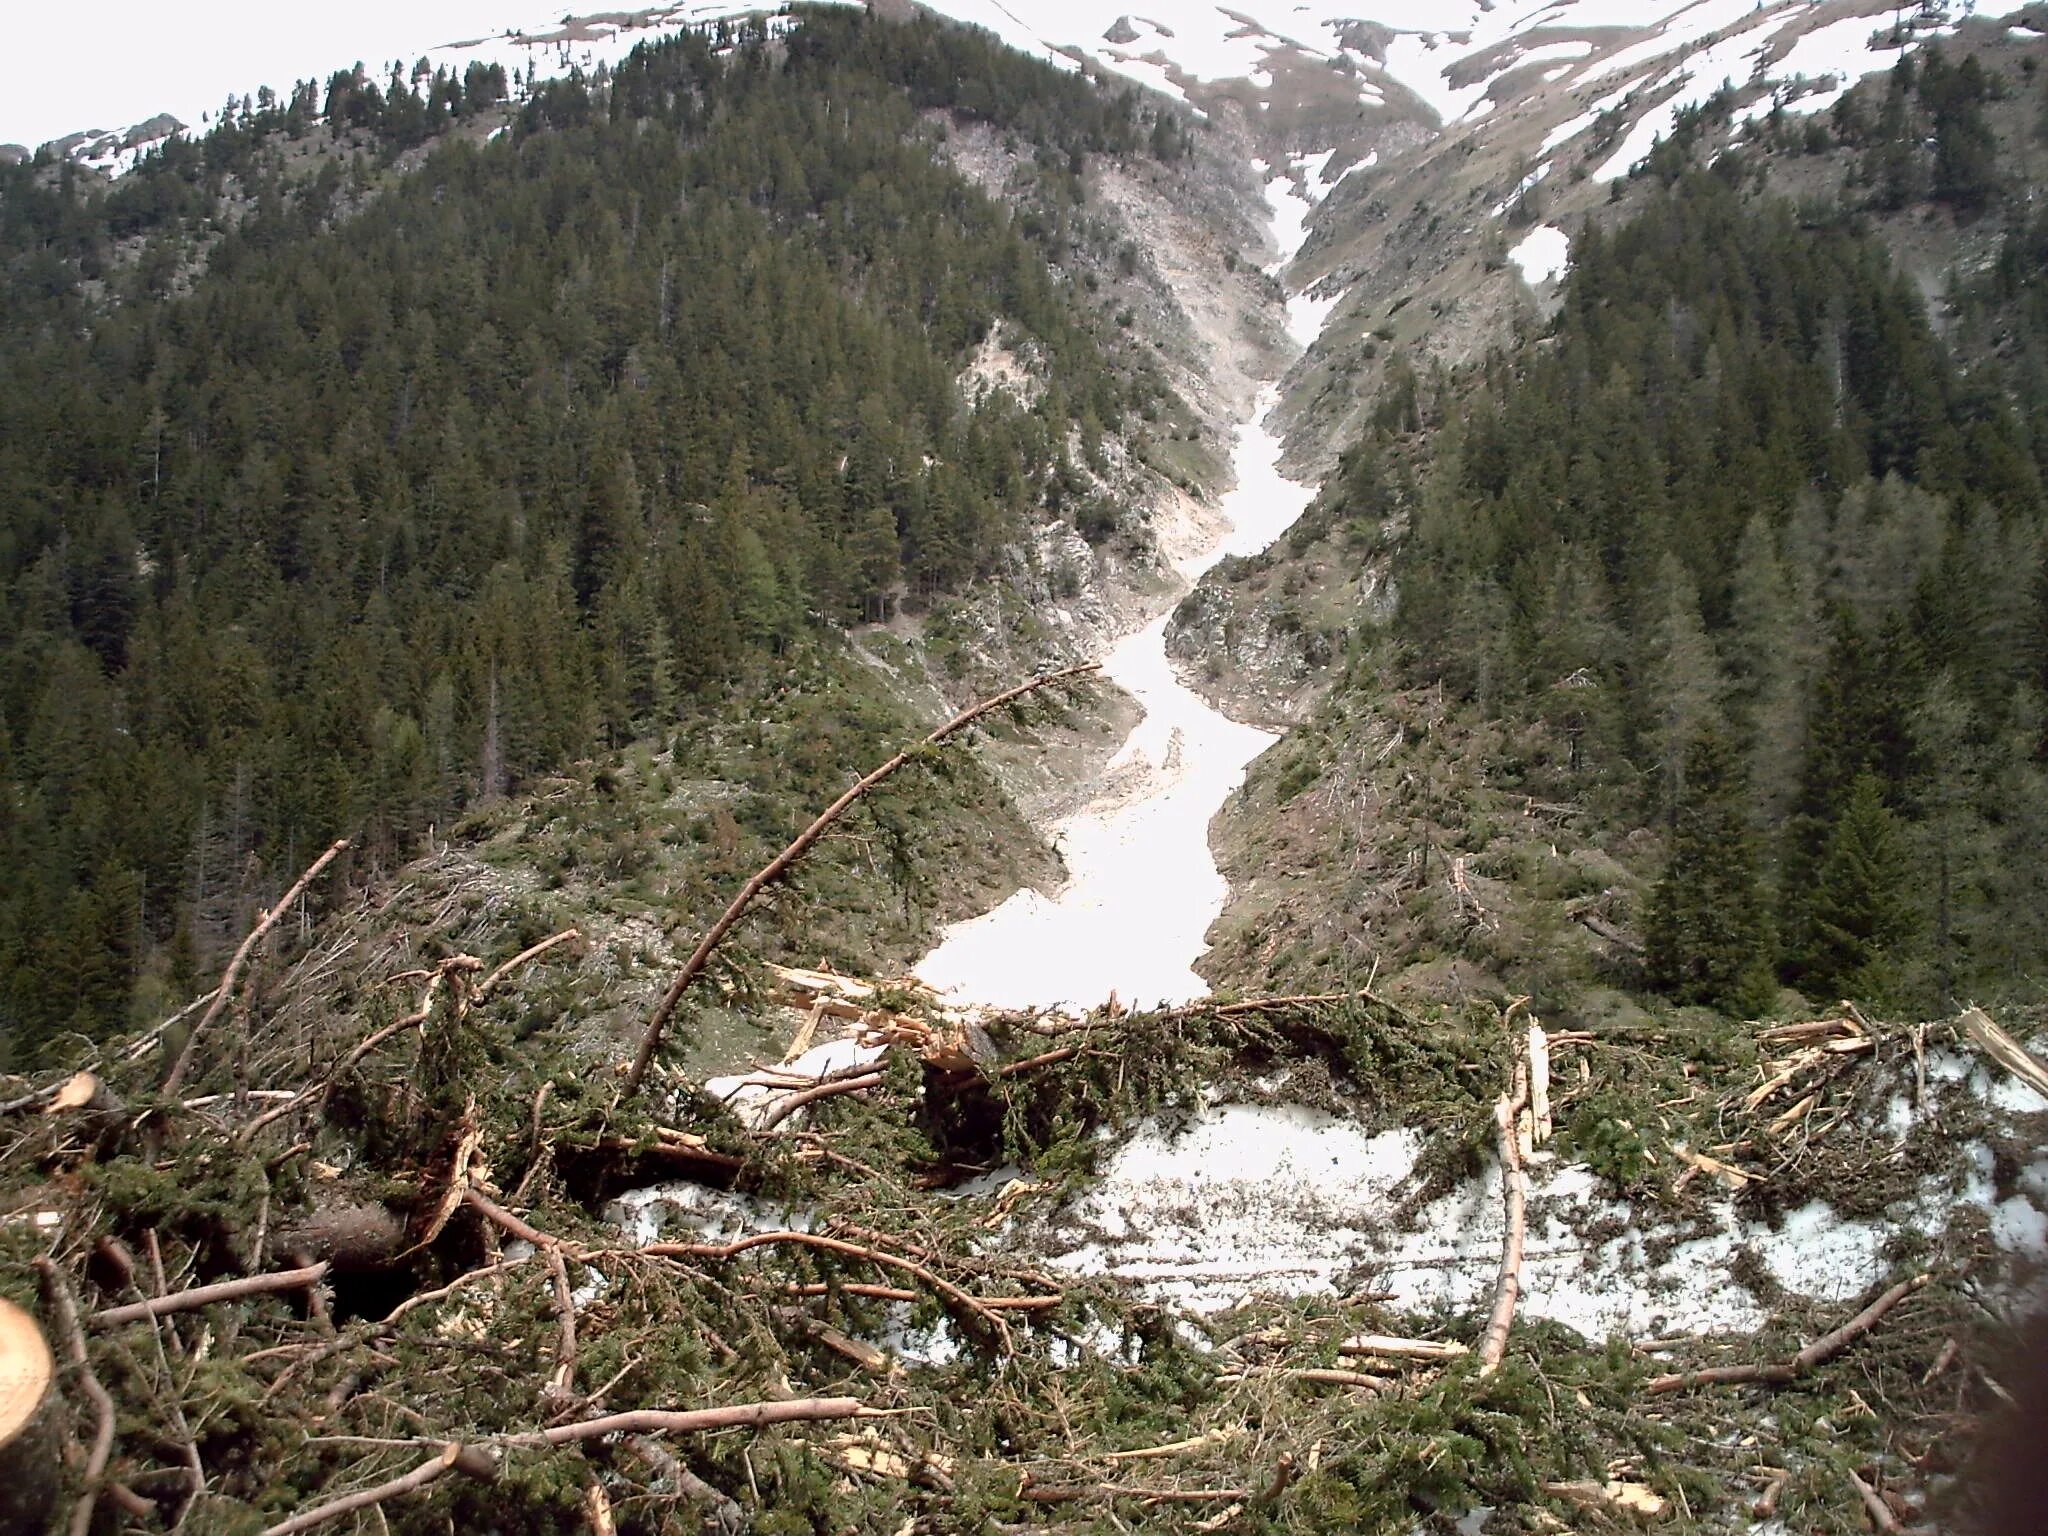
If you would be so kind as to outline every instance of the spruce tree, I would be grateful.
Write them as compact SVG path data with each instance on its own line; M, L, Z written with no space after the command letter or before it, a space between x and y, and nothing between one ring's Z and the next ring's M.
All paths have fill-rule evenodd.
M1882 1005L1894 999L1906 958L1904 947L1916 924L1908 884L1911 874L1899 821L1885 802L1882 780L1866 772L1853 781L1845 807L1829 833L1807 911L1806 928L1799 941L1798 959L1808 984L1832 995L1853 996Z
M1736 1013L1755 1014L1767 1006L1771 995L1769 919L1759 875L1760 856L1744 805L1744 781L1737 755L1718 731L1708 730L1696 738L1685 756L1685 801L1679 806L1666 868L1654 889L1645 925L1647 963L1651 981L1683 1002L1703 1004Z

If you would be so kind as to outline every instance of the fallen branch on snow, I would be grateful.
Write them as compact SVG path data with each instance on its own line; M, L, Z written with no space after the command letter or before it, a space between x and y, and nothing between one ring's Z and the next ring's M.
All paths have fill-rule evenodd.
M1502 1187L1505 1218L1502 1257L1494 1305L1479 1347L1481 1377L1492 1375L1502 1363L1520 1289L1526 1226L1527 1181L1521 1157L1519 1118L1529 1098L1529 1069L1527 1060L1518 1051L1510 1090L1497 1102L1495 1114L1502 1168ZM1522 998L1508 1008L1503 1023L1511 1023L1514 1012L1527 1000Z
M1873 1328L1900 1300L1930 1282L1932 1274L1922 1273L1894 1285L1841 1326L1784 1361L1717 1367L1657 1376L1643 1385L1647 1395L1658 1395L1705 1385L1761 1383L1777 1386L1791 1381L1829 1360Z

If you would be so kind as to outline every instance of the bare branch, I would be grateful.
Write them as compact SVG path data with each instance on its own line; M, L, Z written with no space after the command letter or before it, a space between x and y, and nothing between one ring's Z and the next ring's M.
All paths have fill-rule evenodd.
M915 746L898 753L842 794L786 847L751 878L708 931L668 987L648 1021L638 1051L622 1089L622 1100L637 1094L657 1052L668 1021L686 989L703 970L715 949L762 890L786 873L848 808L897 772L924 749L937 746L992 711L1050 685L1099 671L1099 664L1091 663L1047 673L969 708L931 733Z
M305 1289L318 1283L330 1269L325 1261L308 1266L204 1285L96 1312L86 1320L93 1328L106 1328L194 1309L220 1302L285 1291Z
M1643 1385L1645 1394L1657 1395L1704 1385L1757 1383L1784 1384L1828 1361L1870 1330L1900 1301L1929 1282L1932 1274L1922 1273L1890 1287L1840 1327L1818 1339L1787 1361L1715 1367L1654 1377Z
M189 1069L200 1038L226 1006L253 951L278 920L299 898L308 886L351 842L344 838L336 841L305 871L274 907L266 911L232 956L206 1011L193 1026L177 1059L163 1085L166 1096L177 1093Z
M67 1358L78 1372L82 1389L95 1406L96 1426L93 1444L84 1471L85 1490L74 1505L69 1536L87 1536L114 1440L116 1419L113 1401L91 1367L79 1321L76 1302L62 1269L47 1255L38 1255L34 1261L54 1313Z

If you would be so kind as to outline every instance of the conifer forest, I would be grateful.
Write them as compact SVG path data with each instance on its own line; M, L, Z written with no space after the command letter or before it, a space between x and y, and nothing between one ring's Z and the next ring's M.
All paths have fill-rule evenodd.
M986 1536L1030 1532L2003 1536L2042 1529L2048 1330L2048 6L1864 0L1360 0L1076 16L1051 1L700 3L408 43L406 57L250 82L195 124L161 113L0 155L0 1531Z

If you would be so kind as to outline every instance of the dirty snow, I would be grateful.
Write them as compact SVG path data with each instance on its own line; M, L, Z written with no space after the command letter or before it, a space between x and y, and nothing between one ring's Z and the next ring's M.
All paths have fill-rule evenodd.
M1089 805L1057 825L1053 836L1068 865L1069 879L1055 896L1022 889L990 913L949 927L940 945L915 968L921 979L963 1001L1015 1007L1100 1004L1113 993L1130 1004L1177 1003L1206 995L1208 987L1191 969L1229 892L1208 845L1207 824L1274 735L1227 719L1181 683L1165 653L1165 613L1105 656L1104 675L1136 697L1146 714L1104 771ZM1280 535L1306 507L1313 491L1279 473L1280 438L1263 422L1278 393L1269 385L1237 435L1232 461L1238 483L1219 508L1230 528L1221 541L1180 567L1189 584L1227 554L1254 554Z
M1423 1143L1412 1129L1368 1134L1350 1121L1300 1105L1204 1107L1176 1129L1152 1122L1107 1156L1098 1179L1085 1193L1031 1225L1027 1235L1051 1249L1050 1264L1076 1274L1120 1276L1153 1297L1200 1313L1224 1309L1258 1297L1376 1291L1397 1311L1475 1314L1488 1305L1496 1283L1503 1231L1499 1171L1496 1162L1408 1216L1403 1212ZM1726 1196L1710 1202L1696 1232L1661 1229L1609 1194L1591 1170L1542 1156L1531 1165L1522 1314L1567 1325L1586 1338L1753 1331L1768 1321L1772 1307L1729 1278L1730 1265L1748 1251L1785 1291L1829 1306L1855 1300L1891 1272L1885 1246L1899 1228L1937 1235L1957 1208L1988 1206L1994 1239L2011 1251L2048 1255L2048 1161L2033 1167L2005 1202L1992 1201L1985 1147L1958 1180L1933 1178L1886 1221L1848 1219L1818 1200L1787 1213L1777 1226L1740 1218Z

